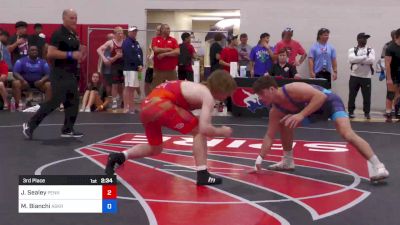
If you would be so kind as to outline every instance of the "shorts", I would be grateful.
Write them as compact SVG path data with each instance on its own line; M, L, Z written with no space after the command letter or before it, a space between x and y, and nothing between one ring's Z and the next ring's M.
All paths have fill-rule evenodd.
M330 90L324 89L323 91L328 97L321 109L315 112L309 116L310 121L313 122L321 120L326 120L329 118L333 121L334 121L339 118L348 118L348 115L346 111L345 107L341 99L338 95L332 93Z
M151 84L153 80L153 75L154 71L153 68L149 68L146 70L145 79L145 83L147 83Z
M179 132L183 134L187 134L189 133L198 126L198 118L189 111L178 106L169 100L156 97L152 97L154 98L144 100L141 106L141 121L145 129L145 133L149 144L153 146L161 145L163 141L162 136L162 127L166 127Z
M138 71L123 71L124 79L125 88L126 87L132 87L136 88L140 87L140 83L138 75Z
M400 82L400 69L399 67L398 71L394 72L393 71L392 69L391 76L393 83L394 84L398 86L399 86Z
M178 79L181 80L194 81L194 75L193 71L188 71L184 69L186 68L179 68L178 71Z
M158 70L154 69L154 72L152 84L151 83L152 88L154 88L160 84L165 83L163 82L167 81L177 80L177 74L176 70L170 70L166 71Z
M106 83L106 85L111 85L112 83L112 74L103 74L103 77Z
M112 84L120 84L124 83L123 68L123 66L119 64L113 65L115 64L111 65L111 74Z

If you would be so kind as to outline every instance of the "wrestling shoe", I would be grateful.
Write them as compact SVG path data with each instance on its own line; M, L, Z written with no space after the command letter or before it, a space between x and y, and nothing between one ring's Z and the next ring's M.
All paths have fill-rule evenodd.
M282 171L293 171L295 167L295 165L293 159L282 159L281 161L268 167L269 170Z
M389 172L388 171L385 167L384 164L381 163L376 166L374 166L370 163L368 163L368 168L370 177L370 181L373 182L379 181L385 179L389 176Z
M222 183L222 178L217 177L212 175L206 170L199 170L201 171L197 171L197 185L217 185Z
M110 176L114 175L115 171L115 170L118 166L123 164L125 161L126 160L124 154L122 153L110 153L108 157L108 159L107 164L105 169L105 173Z

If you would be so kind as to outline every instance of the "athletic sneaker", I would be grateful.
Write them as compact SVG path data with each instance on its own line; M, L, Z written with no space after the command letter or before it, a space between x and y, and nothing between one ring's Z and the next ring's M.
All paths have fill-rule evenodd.
M386 122L392 122L392 113L391 112L389 113L385 113L385 115L384 115L386 119Z
M286 160L284 159L279 162L268 167L269 170L282 171L290 171L294 170L295 166L294 161L292 160Z
M28 139L31 140L33 135L33 130L31 130L28 124L29 123L23 123L22 128L23 126L23 131L22 131L24 136Z
M355 117L354 113L350 113L348 114L350 119L356 118Z
M112 101L112 108L111 106L112 110L118 109L117 108L118 106L117 101L118 100L114 99Z
M72 131L69 132L63 131L60 136L64 138L72 138L72 137L76 138L80 138L84 136L83 133L72 130Z
M384 179L388 177L389 175L389 173L385 167L383 163L376 165L378 166L373 166L372 164L368 163L369 174L370 176L370 181L379 181Z
M122 165L125 161L126 160L124 154L122 153L110 153L108 157L108 159L107 164L105 169L105 173L110 176L114 175L116 169L118 165Z
M222 178L216 177L212 175L206 170L199 170L201 171L197 171L197 185L217 185L222 183Z

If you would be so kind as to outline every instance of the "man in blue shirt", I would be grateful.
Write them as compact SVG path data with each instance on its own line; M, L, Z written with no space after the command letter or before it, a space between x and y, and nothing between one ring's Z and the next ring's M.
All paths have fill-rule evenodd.
M271 46L269 44L270 35L267 33L263 33L260 35L260 39L257 46L253 47L250 54L250 71L251 77L260 77L265 75L272 68L274 57L274 48Z
M337 80L337 70L336 51L334 47L328 43L329 36L330 32L327 28L321 28L317 34L317 42L314 44L312 46L309 53L309 66L310 74L311 78L324 78L328 80L329 89L331 87L331 80Z
M31 88L36 88L45 93L47 99L49 100L51 91L49 77L50 71L48 63L44 60L38 57L38 46L30 46L28 51L28 55L16 61L14 68L14 75L15 79L12 83L13 91L13 95L18 106L21 99L21 90L27 90Z
M124 80L125 86L123 95L124 103L124 113L130 113L135 114L134 105L134 95L135 89L140 96L140 82L139 73L141 73L143 68L143 53L141 48L139 44L136 39L138 29L134 25L128 29L128 37L124 41L122 45L123 61L124 62L123 67Z

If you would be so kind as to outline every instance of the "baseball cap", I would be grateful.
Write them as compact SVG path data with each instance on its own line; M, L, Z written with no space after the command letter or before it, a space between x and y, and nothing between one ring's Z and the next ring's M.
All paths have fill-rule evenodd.
M132 26L128 28L129 33L130 32L133 31L137 31L138 29L136 26Z
M361 34L360 32L357 36L357 39L362 39L363 38L367 39L371 37L371 35L365 34L363 31Z
M29 25L24 21L18 21L17 23L16 21L15 28L23 27L27 27Z
M286 28L282 31L285 32L291 32L292 34L293 30L293 29L289 27Z

